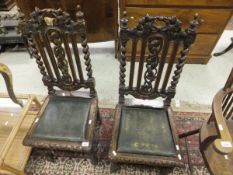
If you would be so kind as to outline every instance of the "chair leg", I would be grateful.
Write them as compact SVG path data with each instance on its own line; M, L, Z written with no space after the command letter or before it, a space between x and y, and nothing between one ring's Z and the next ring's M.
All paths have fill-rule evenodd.
M186 137L196 134L198 134L200 130L200 127L199 129L195 129L195 130L188 131L184 133L179 134L179 137L180 139Z
M90 153L91 157L90 155L91 159L92 166L93 164L94 166L98 164L99 159L98 154L98 142L94 141L93 144L92 152Z
M97 110L97 125L100 126L101 124L101 120L99 108Z
M190 158L189 154L190 156L189 148L187 140L187 137L185 137L185 141L186 151L188 162L189 169L190 171L190 175L193 175L193 168Z
M119 164L111 162L110 167L110 173L114 173L118 171L119 169L120 171L120 167Z
M172 167L160 167L160 174L163 175L168 175L172 173L174 168Z
M98 163L98 158L96 152L93 152L93 153L91 157L91 161L92 165L96 166Z
M51 162L55 162L56 159L55 152L52 148L49 152L49 157Z

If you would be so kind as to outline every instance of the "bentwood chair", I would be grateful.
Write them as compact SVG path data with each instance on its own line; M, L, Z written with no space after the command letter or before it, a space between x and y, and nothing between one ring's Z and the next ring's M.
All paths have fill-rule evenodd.
M23 174L25 166L29 157L31 151L31 147L26 147L22 145L23 138L26 134L27 130L29 130L33 117L27 116L28 112L30 108L33 103L40 108L41 104L40 103L35 96L31 95L22 97L16 96L13 90L13 84L12 75L10 69L5 65L0 63L0 73L4 78L8 93L8 95L2 93L0 96L1 103L0 108L0 128L1 132L0 137L0 174ZM16 106L15 106L8 102L9 97L13 102L17 104ZM18 105L23 109L18 109Z
M70 15L60 9L40 9L36 8L34 12L31 13L29 17L25 17L21 12L20 16L21 20L19 28L22 30L23 35L27 37L29 48L38 65L44 85L48 87L48 95L34 123L24 140L24 145L35 147L52 149L59 149L75 151L87 153L92 153L93 149L93 144L94 134L98 110L98 104L95 86L95 80L92 74L92 68L89 50L87 43L86 32L86 24L79 6L78 5L75 19L71 19ZM89 91L79 92L76 91L83 88ZM84 55L79 54L81 48ZM78 45L77 41L81 41L81 46ZM82 70L85 69L86 73ZM61 90L56 90L56 88Z
M232 69L228 79L224 87L218 91L213 100L212 105L212 112L208 121L204 123L200 129L195 130L180 134L180 138L188 137L188 136L199 133L200 146L200 150L204 159L204 161L211 174L216 175L231 175L233 172L233 113L233 69Z
M190 27L185 30L181 30L181 22L175 17L153 16L148 15L140 19L136 27L131 29L128 26L128 20L125 12L120 25L120 58L119 56L120 65L119 104L116 106L111 149L108 155L112 162L112 171L116 171L119 163L127 163L144 164L162 166L184 166L172 117L172 112L170 108L171 99L175 96L177 86L190 46L194 42L196 35L196 27L199 23L197 15L190 23ZM125 101L125 95L131 95L138 99L150 100L162 97L164 100L163 106L159 108L143 105L131 105ZM126 78L126 59L131 59L129 62L129 79ZM131 53L126 53L126 47L131 47ZM135 63L138 57L139 64ZM165 60L169 62L165 66ZM171 74L174 68L174 75Z

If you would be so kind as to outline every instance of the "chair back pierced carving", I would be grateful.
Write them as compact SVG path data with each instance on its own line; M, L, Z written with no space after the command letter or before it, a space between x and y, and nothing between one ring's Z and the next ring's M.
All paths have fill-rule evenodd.
M175 94L175 90L177 85L191 44L195 41L196 35L196 27L200 24L200 20L196 14L194 20L190 21L190 26L185 30L181 30L181 22L175 17L153 16L146 15L146 16L140 19L136 27L131 29L128 26L128 20L126 16L126 12L124 12L124 16L121 20L120 27L120 52L119 56L120 64L120 74L119 97L119 103L124 103L124 95L131 95L136 98L145 99L154 99L158 97L164 98L164 106L169 106L171 101ZM129 80L126 86L126 62L127 56L130 60ZM173 75L171 75L175 61L177 61ZM139 57L139 62L136 63L137 52ZM127 48L130 47L131 52L128 55ZM168 64L164 64L167 58ZM136 64L138 64L138 68L136 71ZM134 73L137 71L137 75Z
M20 21L19 28L27 39L30 51L35 59L37 64L43 77L43 82L48 88L49 94L54 94L55 92L54 86L63 90L70 91L74 91L83 88L90 88L90 96L94 97L96 95L95 88L95 81L92 75L92 69L89 50L87 43L86 32L86 24L79 5L77 8L76 19L71 19L70 15L60 9L41 9L35 8L35 11L33 12L27 17L20 12ZM80 57L77 40L80 40L84 59ZM86 69L86 77L85 77L83 69ZM85 67L81 65L84 60Z

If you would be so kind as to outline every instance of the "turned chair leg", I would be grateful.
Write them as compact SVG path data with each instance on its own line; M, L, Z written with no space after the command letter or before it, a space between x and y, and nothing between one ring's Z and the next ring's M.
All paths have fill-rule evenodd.
M212 55L216 56L219 56L224 54L230 50L233 49L233 36L231 39L231 43L227 48L220 52L215 53Z
M120 165L116 163L113 163L113 161L110 165L110 173L114 173L118 171L119 169L120 171Z

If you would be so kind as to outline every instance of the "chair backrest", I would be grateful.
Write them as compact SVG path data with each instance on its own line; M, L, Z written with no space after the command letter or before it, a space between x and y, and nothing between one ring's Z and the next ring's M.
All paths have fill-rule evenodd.
M90 94L93 98L96 94L95 89L95 81L92 75L92 69L89 50L87 43L86 32L86 24L83 16L83 12L80 11L80 6L77 6L76 20L71 19L70 15L60 9L41 9L35 8L35 11L33 12L27 17L20 13L20 22L19 27L24 37L26 35L30 51L35 58L41 73L43 76L43 82L48 88L49 94L55 94L54 86L67 91L74 91L83 88L90 88ZM80 57L79 50L77 44L77 40L81 41L82 50L83 54L85 67L82 65L82 60ZM86 79L83 71L84 67L86 69L87 75Z
M222 153L225 154L229 153L233 151L233 139L231 136L231 134L226 121L228 120L232 120L233 118L233 68L225 85L215 96L212 105L212 113L209 122L214 121L216 125L216 129L218 134L218 138L214 141L214 144L217 150Z
M228 121L228 119L232 119L233 121L233 67L231 71L231 72L225 85L222 91L222 93L223 99L221 103L222 103L222 109L223 115Z
M195 15L194 20L190 21L190 26L185 30L181 30L181 22L175 17L153 16L145 15L147 16L141 18L135 28L129 29L128 24L128 20L126 17L126 12L124 12L124 16L121 20L120 27L120 74L119 97L119 103L124 103L124 95L131 95L136 98L145 99L154 99L158 97L165 98L164 102L164 106L169 106L172 98L175 96L175 91L187 54L188 54L190 45L195 41L196 35L196 28L199 23L198 15ZM131 52L129 56L130 59L129 82L126 86L126 69L127 49L129 46L131 42ZM135 69L137 53L140 52L139 57L138 70ZM172 79L171 76L173 65L177 62ZM180 52L180 55L177 60L178 52ZM136 78L136 83L133 82ZM168 64L165 63L167 59ZM137 75L134 73L137 71Z

